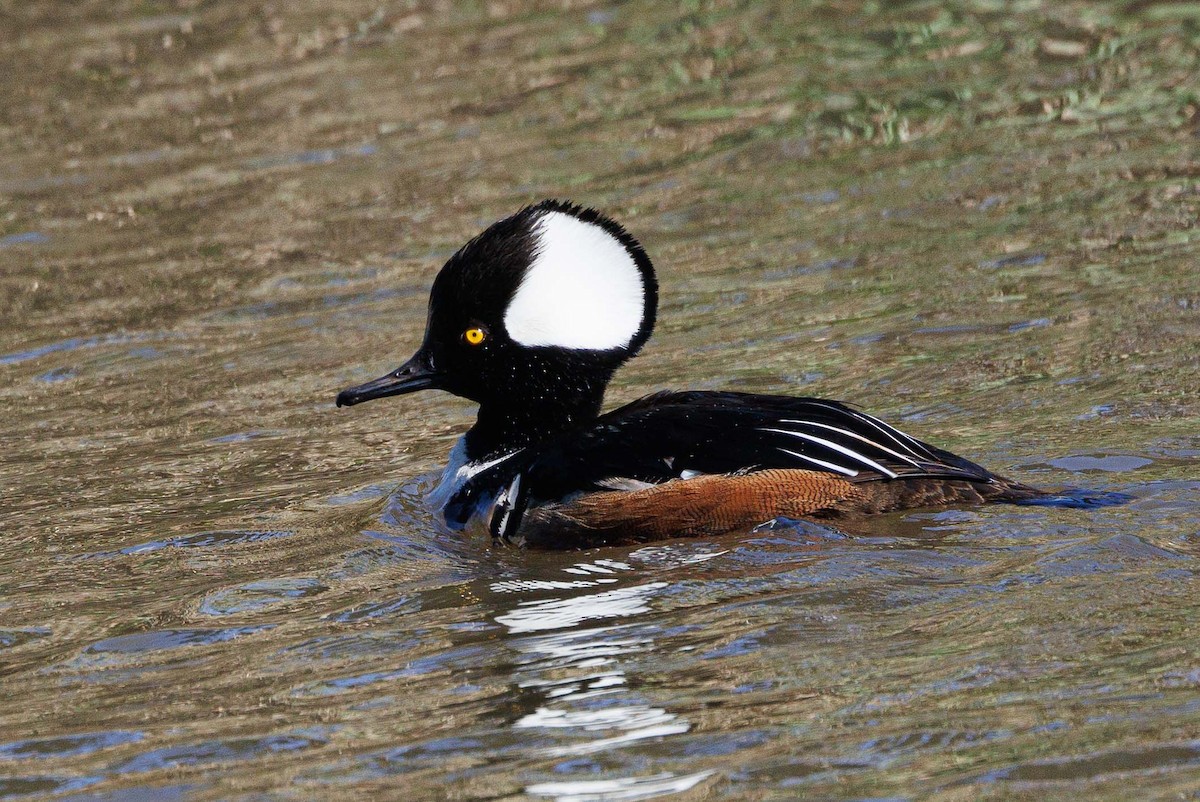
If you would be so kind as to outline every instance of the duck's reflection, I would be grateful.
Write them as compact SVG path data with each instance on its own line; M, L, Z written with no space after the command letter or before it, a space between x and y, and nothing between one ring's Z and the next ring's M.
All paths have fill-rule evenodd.
M506 581L492 584L493 592L519 594L549 590L592 590L568 596L523 601L494 618L513 636L508 643L518 655L517 686L535 697L512 726L517 731L540 731L551 743L538 748L543 756L570 758L608 753L638 742L687 732L692 726L687 720L644 699L627 675L634 656L652 651L658 625L632 620L650 611L652 600L670 586L660 581L620 587L632 566L617 561L596 561L562 569L578 578L567 580ZM628 777L598 781L594 774L578 782L568 780L530 785L527 793L564 799L603 799L616 792L621 799L643 799L692 786L712 772L682 776L662 772L651 777ZM606 764L621 763L620 757L610 754Z
M521 603L508 613L497 616L495 620L506 627L511 634L556 630L577 626L587 621L624 618L647 612L649 599L669 584L665 582L655 582L636 586L622 587L574 597L548 599ZM615 579L600 578L593 580L582 580L570 583L573 587L604 584L619 581ZM522 589L559 588L559 583L522 583ZM562 633L544 638L531 638L523 641L526 645L559 638ZM510 586L514 583L495 583L493 591L504 585ZM582 635L584 631L566 634Z

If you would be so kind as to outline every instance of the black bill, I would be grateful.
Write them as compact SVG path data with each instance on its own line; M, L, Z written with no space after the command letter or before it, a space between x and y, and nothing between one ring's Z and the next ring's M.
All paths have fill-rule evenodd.
M426 352L423 348L398 369L378 378L360 385L343 390L337 395L336 402L337 407L350 406L374 399L409 393L425 389L438 389L440 376L434 369Z

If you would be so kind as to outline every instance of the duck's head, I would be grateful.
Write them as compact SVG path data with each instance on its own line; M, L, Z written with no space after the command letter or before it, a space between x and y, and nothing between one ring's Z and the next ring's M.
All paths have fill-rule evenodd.
M654 328L657 302L657 286L652 264L640 245L619 224L595 211L549 199L493 224L451 256L435 279L430 296L424 342L403 366L377 379L342 391L337 397L338 407L425 389L440 389L480 403L482 416L487 409L572 408L591 407L594 415L613 372L643 346Z

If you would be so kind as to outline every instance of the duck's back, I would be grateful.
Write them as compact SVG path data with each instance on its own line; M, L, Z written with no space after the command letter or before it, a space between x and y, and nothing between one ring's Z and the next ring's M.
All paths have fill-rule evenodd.
M927 444L845 404L819 399L722 392L658 393L618 409L537 449L523 463L514 465L492 526L495 534L543 547L571 547L717 534L751 527L776 517L843 517L920 507L1029 499L1041 492L991 473L970 461Z

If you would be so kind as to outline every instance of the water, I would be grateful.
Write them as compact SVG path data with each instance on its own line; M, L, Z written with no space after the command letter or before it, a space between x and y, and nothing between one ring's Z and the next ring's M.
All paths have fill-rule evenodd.
M20 4L7 10L0 38L0 447L4 542L0 564L0 798L112 799L485 798L563 799L1048 799L1196 798L1200 793L1200 657L1197 653L1200 494L1197 95L1198 20L1195 3L922 3L442 4L330 2L308 5ZM1130 504L1105 508L993 507L885 516L852 537L818 525L786 522L743 536L567 554L520 553L441 531L420 498L473 409L438 393L336 411L334 392L399 365L420 340L428 284L445 257L488 222L544 196L568 197L609 210L639 236L657 263L663 291L658 335L612 387L610 405L668 386L819 394L853 401L925 438L1031 484L1129 493Z

